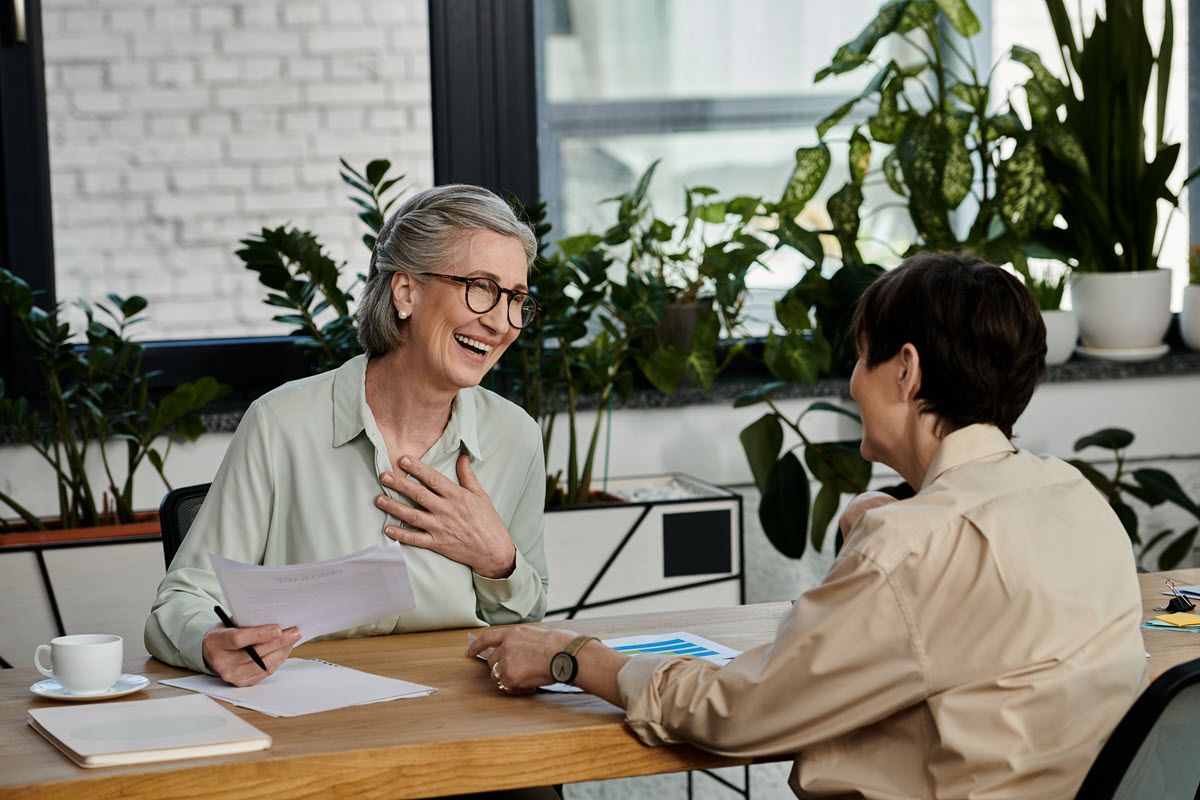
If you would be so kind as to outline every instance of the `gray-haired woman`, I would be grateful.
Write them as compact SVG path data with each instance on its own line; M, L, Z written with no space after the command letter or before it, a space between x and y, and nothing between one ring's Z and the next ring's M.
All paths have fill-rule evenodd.
M539 427L522 409L477 385L540 307L528 293L527 273L537 251L534 236L499 197L477 186L449 185L418 193L402 204L381 230L357 313L358 335L365 352L334 371L288 383L254 402L239 425L201 510L163 580L144 631L148 651L167 663L217 674L234 685L252 685L273 672L287 657L301 632L273 625L229 630L213 614L223 595L206 557L211 551L242 562L275 565L314 562L352 553L391 538L404 544L416 608L333 636L344 637L537 620L544 614L548 578L542 542L545 477ZM242 648L252 645L268 668L264 673Z

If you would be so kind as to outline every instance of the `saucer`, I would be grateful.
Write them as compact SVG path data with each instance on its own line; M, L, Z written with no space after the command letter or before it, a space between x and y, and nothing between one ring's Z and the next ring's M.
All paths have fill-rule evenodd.
M43 680L31 686L31 691L40 696L51 699L67 701L91 701L109 699L130 694L146 687L149 683L149 679L142 675L122 674L113 685L107 691L96 694L82 695L71 695L54 679Z
M1153 360L1165 355L1169 350L1169 344L1164 343L1153 346L1137 348L1090 348L1082 345L1076 348L1076 352L1082 356L1095 359L1122 362L1135 362Z

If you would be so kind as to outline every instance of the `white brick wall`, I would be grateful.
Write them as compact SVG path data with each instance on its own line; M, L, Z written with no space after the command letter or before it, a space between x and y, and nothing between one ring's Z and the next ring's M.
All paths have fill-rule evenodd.
M108 292L144 294L150 301L144 339L280 333L285 329L269 320L275 312L260 302L264 291L233 254L246 234L287 222L314 230L335 260L347 260L355 274L367 268L361 228L338 175L340 156L360 168L372 157L389 157L412 189L432 185L426 0L115 0L101 4L71 0L43 0L58 296L101 301Z

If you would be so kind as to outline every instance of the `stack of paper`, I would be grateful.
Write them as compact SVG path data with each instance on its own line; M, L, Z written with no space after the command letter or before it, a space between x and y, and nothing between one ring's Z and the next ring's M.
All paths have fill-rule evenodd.
M276 717L304 715L343 707L430 695L436 688L372 674L323 661L290 658L272 675L255 685L246 687L235 687L214 676L198 675L161 681L161 683L209 695L236 705Z
M1157 616L1143 624L1143 627L1165 629L1189 629L1200 631L1200 616L1187 613L1172 613Z
M65 707L30 709L28 723L80 767L94 767L141 763L262 750L271 747L270 737L206 696L191 695L120 703L102 703Z
M281 630L297 626L301 633L299 644L319 636L393 617L416 606L402 546L392 545L377 545L355 553L321 562L279 566L261 566L234 561L213 553L208 554L233 619L240 628L278 623Z

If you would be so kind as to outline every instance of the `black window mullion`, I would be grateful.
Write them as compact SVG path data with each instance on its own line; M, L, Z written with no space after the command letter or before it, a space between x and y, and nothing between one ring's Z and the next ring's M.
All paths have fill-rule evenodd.
M431 83L435 183L442 184L456 182L478 184L503 194L512 193L528 204L538 198L538 162L533 0L429 0Z
M48 141L40 0L16 0L25 6L24 41L18 41L14 3L0 3L0 188L0 264L25 280L34 290L42 292L37 301L44 309L54 306L55 298ZM0 304L0 371L10 394L35 392L36 380L29 352L21 346L9 311Z

